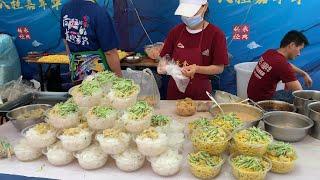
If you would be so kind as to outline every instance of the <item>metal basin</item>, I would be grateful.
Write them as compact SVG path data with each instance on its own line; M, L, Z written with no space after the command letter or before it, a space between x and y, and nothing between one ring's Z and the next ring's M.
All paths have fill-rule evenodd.
M245 122L245 127L257 126L258 125L260 120L262 120L264 114L262 110L254 106L246 104L236 103L221 103L223 104L219 104L223 110L225 114L231 113L235 113L241 120ZM222 113L221 112L220 109L215 105L210 108L209 111L213 117L214 116L215 116Z
M268 112L273 111L282 111L295 112L296 110L296 108L291 104L283 101L271 100L266 100L264 101L259 101L257 104L266 111Z
M45 104L32 104L34 105L29 105L20 107L12 110L7 113L6 116L12 122L16 129L20 131L27 127L44 121L45 116L45 112L42 116L39 117L35 117L30 119L21 120L17 120L17 118L19 115L27 113L33 110L42 109L45 111L46 111L51 108L51 105Z
M313 120L314 121L314 125L311 130L311 136L315 138L320 139L320 102L314 102L316 103L312 103L308 105L309 113L309 118Z
M308 104L311 104L309 103L320 101L320 91L310 90L301 90L293 92L294 100L294 105L297 109L297 112L304 115L308 116Z
M272 111L274 112L269 112L265 114L264 118L265 128L269 133L273 135L274 138L280 140L290 142L296 142L302 140L309 132L311 128L314 124L313 121L306 116L297 113L281 111Z

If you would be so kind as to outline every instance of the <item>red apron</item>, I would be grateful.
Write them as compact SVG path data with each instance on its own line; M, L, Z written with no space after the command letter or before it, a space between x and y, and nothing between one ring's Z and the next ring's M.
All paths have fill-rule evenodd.
M188 97L194 100L209 100L208 96L206 95L206 91L210 92L211 94L212 90L212 87L211 82L208 75L199 74L195 74L194 78L189 80L190 81L186 89L185 93L183 93L179 91L173 78L171 77L170 77L168 85L167 94L167 99L170 100L183 99L187 97ZM185 61L190 65L195 64L201 66L207 65L203 62L201 45L202 44L203 34L204 29L202 30L200 40L198 47L194 48L179 48L177 44L181 44L180 39L184 31L186 31L186 27L185 29L184 27L180 34L177 42L174 47L172 58L177 61Z

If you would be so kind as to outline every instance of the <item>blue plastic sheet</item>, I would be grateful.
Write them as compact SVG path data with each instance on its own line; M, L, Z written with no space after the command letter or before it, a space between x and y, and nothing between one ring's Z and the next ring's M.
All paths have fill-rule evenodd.
M310 42L310 46L304 49L300 57L293 61L294 64L310 73L314 81L314 86L310 89L320 89L320 57L318 52L320 52L320 20L318 11L316 7L320 7L320 1L300 0L209 0L210 7L209 8L208 20L222 29L225 33L227 38L228 48L233 57L230 65L220 77L220 89L230 92L236 93L236 80L233 65L241 62L254 61L265 51L270 48L278 48L282 38L287 31L294 29L299 30L304 32ZM169 30L177 24L181 22L180 17L174 16L174 12L179 2L178 0L132 0L133 4L128 0L98 0L99 4L107 7L110 13L114 15L115 22L121 43L121 49L133 51L143 51L143 47L150 43L141 26L136 14L135 8L137 9L141 20L150 36L150 39L155 42L164 40ZM39 8L39 0L30 0L36 4L36 9L32 11L24 9L12 10L7 10L3 5L0 11L0 32L6 32L17 38L15 40L20 56L24 56L29 51L47 51L54 52L63 51L64 49L59 33L59 11L51 7L51 1L47 0L45 1L51 8L44 9ZM247 25L250 29L247 40L233 40L233 28L238 25ZM22 40L18 38L17 28L25 25L29 29L31 36L31 40ZM32 76L36 69L30 65L22 64L24 75ZM5 2L9 6L11 0L0 0L0 2ZM24 5L28 0L20 0L21 4ZM62 4L66 2L66 0L62 0Z

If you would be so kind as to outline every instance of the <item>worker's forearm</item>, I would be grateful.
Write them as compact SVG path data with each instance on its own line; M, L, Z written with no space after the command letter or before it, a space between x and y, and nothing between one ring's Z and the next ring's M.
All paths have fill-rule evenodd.
M107 62L112 72L113 71L117 76L122 77L122 73L121 70L119 57L116 49L111 50L106 52L105 53L107 59Z
M224 65L212 65L208 66L197 66L196 69L196 73L201 74L211 75L220 74L222 73L224 69Z
M307 73L301 69L292 64L291 63L292 69L293 67L294 72L302 76L306 75Z

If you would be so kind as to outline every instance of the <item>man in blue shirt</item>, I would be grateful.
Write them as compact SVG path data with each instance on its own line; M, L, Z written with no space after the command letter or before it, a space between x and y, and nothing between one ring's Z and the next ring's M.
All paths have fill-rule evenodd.
M70 69L73 81L77 84L81 82L84 78L94 72L105 70L110 70L122 77L120 65L120 62L117 51L119 44L112 19L105 8L99 6L95 1L87 0L72 0L64 5L61 11L61 37L63 38L66 50L70 57ZM102 62L102 66L99 62Z

